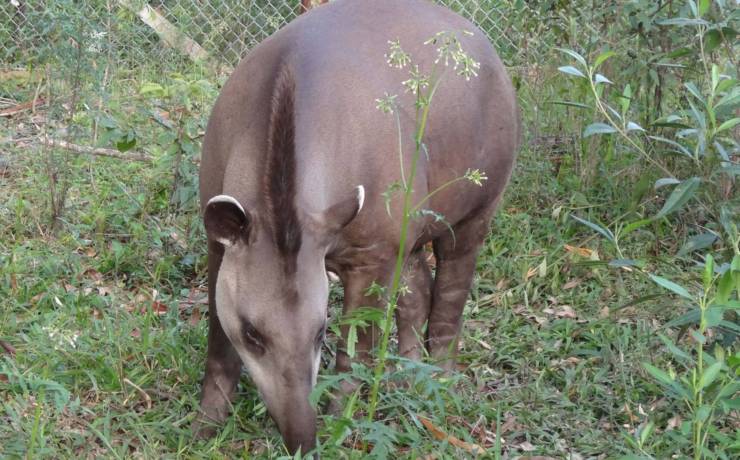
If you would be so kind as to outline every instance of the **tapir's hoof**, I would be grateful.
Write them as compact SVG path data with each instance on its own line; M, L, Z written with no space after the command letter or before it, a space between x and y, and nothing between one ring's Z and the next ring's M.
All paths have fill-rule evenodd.
M197 440L206 440L210 439L214 437L218 431L217 427L200 420L196 419L192 424L191 429L193 438Z
M209 439L215 436L220 429L228 414L215 408L204 408L200 407L198 415L193 421L191 427L191 431L194 439L203 440Z

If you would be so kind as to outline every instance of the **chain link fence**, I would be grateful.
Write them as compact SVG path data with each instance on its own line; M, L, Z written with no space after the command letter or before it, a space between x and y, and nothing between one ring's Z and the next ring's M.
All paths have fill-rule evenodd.
M300 10L300 0L55 0L0 0L0 59L4 67L21 66L52 60L59 57L56 47L72 40L80 43L85 52L103 54L120 66L136 67L141 64L162 66L163 70L177 69L190 59L206 57L223 65L233 66L254 46L296 17ZM545 41L538 34L545 33L549 28L536 26L540 8L522 0L437 0L472 20L488 35L507 64L513 66L526 61L536 51L531 45L536 42L540 47Z

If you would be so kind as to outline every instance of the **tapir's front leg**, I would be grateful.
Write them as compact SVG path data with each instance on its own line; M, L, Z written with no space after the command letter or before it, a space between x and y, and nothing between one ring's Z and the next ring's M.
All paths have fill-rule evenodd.
M348 273L342 274L344 290L343 317L351 316L352 312L362 307L368 307L385 308L385 301L376 294L368 295L367 289L374 283L385 287L390 276L386 270L379 271L373 270L368 271L353 269ZM368 328L358 328L355 348L356 352L356 359L369 364L371 360L371 351L378 344L378 328L372 323ZM349 326L344 324L341 328L341 338L337 348L336 371L341 372L347 372L351 370L352 359L347 353L346 339L348 335Z
M203 382L200 403L200 413L193 426L193 432L198 437L205 438L212 437L216 432L216 425L224 422L228 416L231 405L231 400L240 376L241 366L241 360L225 333L219 321L216 309L215 292L217 276L223 255L223 246L218 243L208 241L208 287L209 309L209 331L205 374Z
M386 308L386 304L384 299L376 294L368 295L367 289L374 283L383 286L388 286L392 276L393 264L393 254L390 249L386 254L376 248L372 256L367 255L361 256L365 264L352 264L350 269L337 271L343 284L344 290L343 317L351 316L352 312L362 307ZM341 328L341 336L337 345L336 372L351 372L351 363L356 360L369 365L372 363L372 349L378 345L378 327L373 324L365 328L358 328L355 348L356 352L354 357L348 356L346 340L348 336L349 326L344 324ZM328 409L329 413L338 414L341 410L340 401L342 397L351 393L357 388L357 383L353 381L343 381L337 394L331 402ZM372 257L372 262L367 260Z

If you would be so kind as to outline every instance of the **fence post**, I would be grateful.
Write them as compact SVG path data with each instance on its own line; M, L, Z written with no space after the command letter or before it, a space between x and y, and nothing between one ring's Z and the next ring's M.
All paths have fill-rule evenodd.
M327 2L327 0L301 0L301 6L300 13L303 13L314 7L315 7Z

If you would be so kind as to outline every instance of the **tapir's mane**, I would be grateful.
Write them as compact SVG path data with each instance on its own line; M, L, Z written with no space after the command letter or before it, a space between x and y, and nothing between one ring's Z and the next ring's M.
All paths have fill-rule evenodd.
M294 120L295 82L292 72L287 66L283 66L276 77L272 93L266 168L264 179L264 194L266 201L269 226L275 243L283 261L286 272L295 272L297 254L301 245L301 229L295 204L296 185L295 126Z

